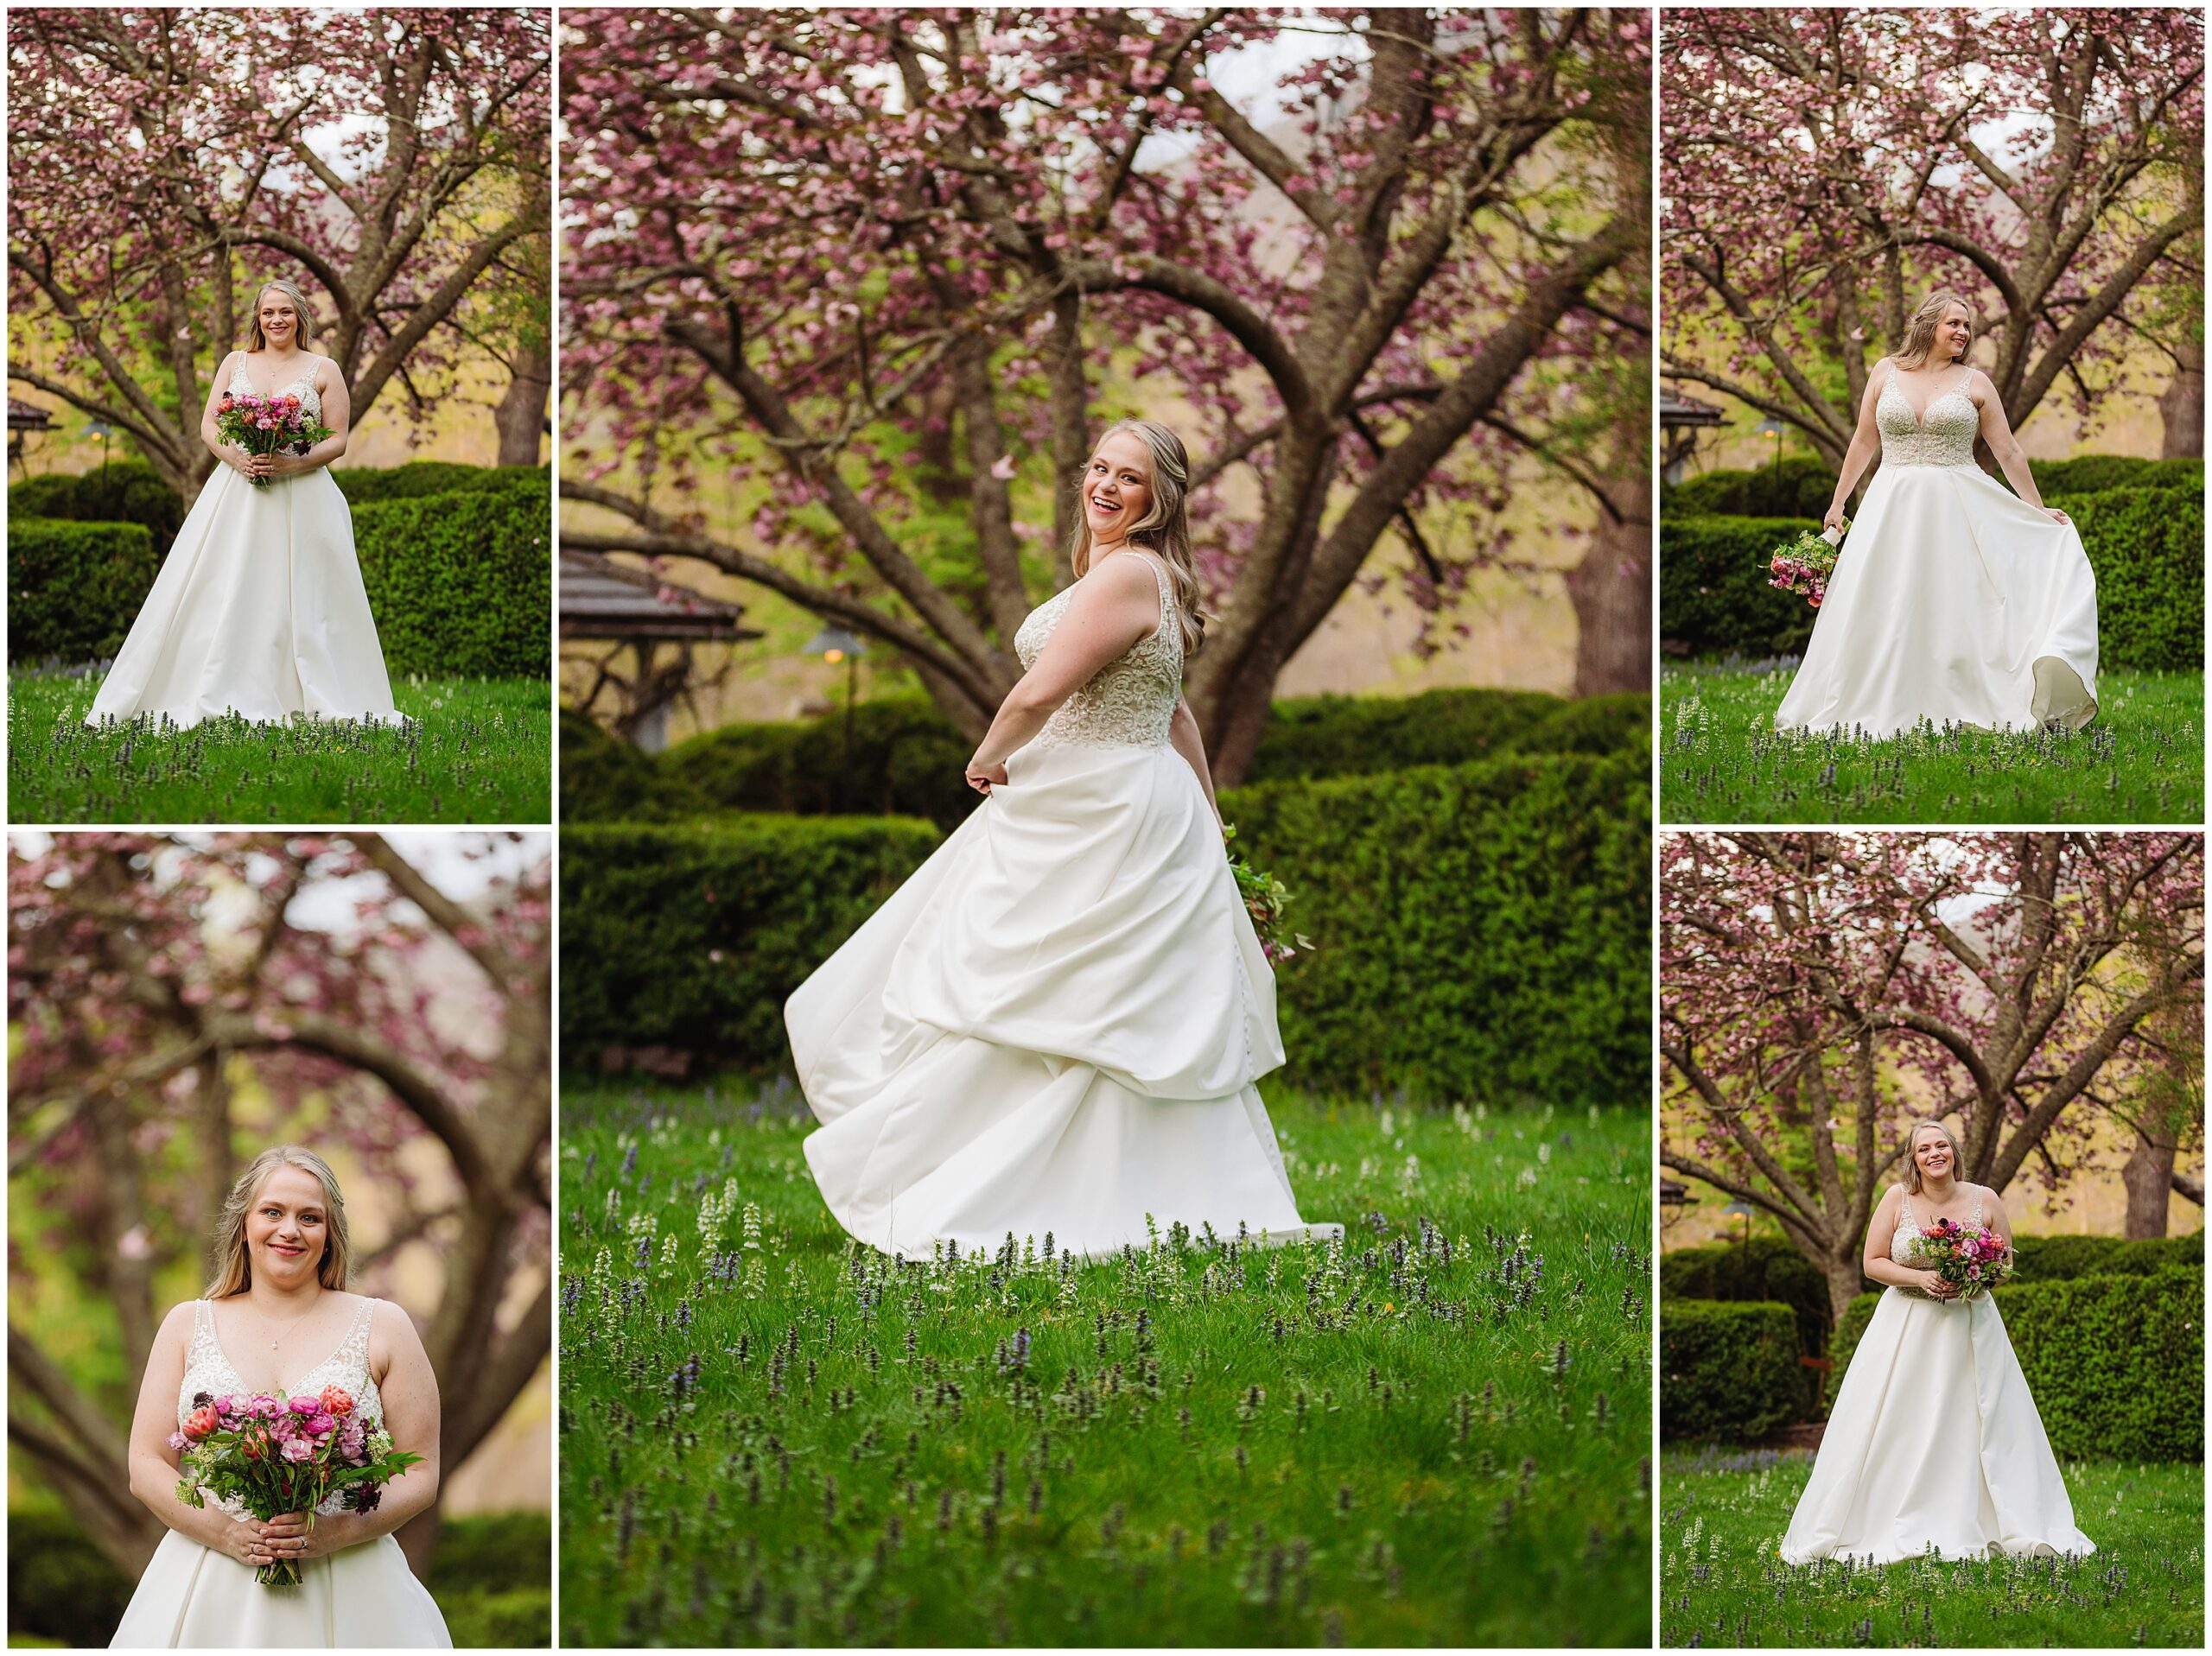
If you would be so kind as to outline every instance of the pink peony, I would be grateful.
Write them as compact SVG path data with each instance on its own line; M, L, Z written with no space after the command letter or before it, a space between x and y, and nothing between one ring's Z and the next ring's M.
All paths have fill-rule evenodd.
M306 1438L294 1437L284 1443L281 1451L282 1456L285 1461L296 1463L306 1462L311 1458L314 1453L314 1447Z
M319 1438L329 1436L335 1429L337 1423L334 1418L327 1414L318 1414L307 1421L306 1431L312 1437Z
M182 1451L188 1445L188 1441L181 1431L170 1434L167 1441L168 1447L176 1451Z
M314 1396L302 1395L293 1397L289 1399L289 1407L292 1413L304 1417L311 1417L323 1412L319 1399Z

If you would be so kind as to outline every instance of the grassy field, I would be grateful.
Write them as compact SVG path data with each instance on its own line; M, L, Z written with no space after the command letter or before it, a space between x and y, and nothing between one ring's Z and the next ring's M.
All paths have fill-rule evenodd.
M843 1237L806 1173L791 1091L632 1090L590 1082L563 1090L561 1635L568 1645L1644 1645L1649 1637L1649 1124L1640 1113L1482 1114L1270 1099L1302 1213L1347 1225L1345 1245L1266 1249L1165 1239L1115 1261L1074 1266L1041 1253L896 1266Z
M2088 1558L1943 1563L1916 1560L1878 1568L1784 1565L1774 1551L1812 1469L1809 1456L1668 1456L1662 1467L1662 1645L1672 1646L1952 1646L1991 1648L2142 1646L2201 1648L2204 1643L2202 1465L2075 1463L2063 1469L2077 1523L2099 1547Z
M1882 741L1777 734L1771 724L1795 667L1668 665L1662 677L1662 821L1672 823L2187 823L2202 820L2205 794L2202 676L2114 672L2100 676L2100 718L2082 733L2050 735L1928 729Z
M408 680L394 685L397 704L416 722L401 729L329 722L278 726L219 720L182 731L138 726L100 733L81 723L99 686L97 677L21 672L9 677L10 815L13 822L45 825L142 823L543 823L551 821L551 693L546 680Z

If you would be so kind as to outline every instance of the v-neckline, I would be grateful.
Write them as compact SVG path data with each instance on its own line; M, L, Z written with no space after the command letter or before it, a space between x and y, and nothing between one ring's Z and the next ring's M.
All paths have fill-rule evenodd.
M232 1372L233 1377L251 1388L251 1383L245 1380L243 1372L222 1344L219 1328L213 1308L219 1302L209 1301L209 1324L211 1339L218 1354ZM349 1317L338 1346L334 1348L322 1358L302 1372L310 1375L338 1356L352 1336L353 1321L359 1314L358 1308ZM279 1384L282 1395L287 1398L296 1394L296 1385Z
M305 382L311 386L315 372L315 364L316 360L310 353L302 352L301 357L309 365L306 372L283 383L271 391L262 391L253 379L250 366L250 353L242 353L237 370L237 373L247 380L248 390L254 395L267 399L272 399Z
M1967 384L1970 384L1972 371L1957 384L1938 392L1929 398L1926 405L1916 412L1910 400L1898 384L1904 371L1893 369L1889 388L1906 408L1916 432L1924 429L1924 422L1927 415L1939 401L1954 394L1962 394Z

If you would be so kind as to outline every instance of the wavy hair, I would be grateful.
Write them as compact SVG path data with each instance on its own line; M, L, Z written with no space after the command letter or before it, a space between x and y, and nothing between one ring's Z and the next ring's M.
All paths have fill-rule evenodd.
M1169 568L1184 656L1186 660L1200 649L1209 616L1204 609L1188 524L1189 463L1184 444L1173 430L1159 422L1125 418L1103 431L1091 454L1118 432L1132 433L1146 444L1151 459L1150 504L1147 513L1127 531L1126 541L1156 554ZM1080 579L1090 568L1093 538L1079 498L1070 560L1074 574Z
M1974 306L1964 295L1947 288L1931 290L1909 317L1904 343L1894 359L1899 368L1910 371L1922 368L1932 353L1936 330L1946 312L1954 303L1967 310L1970 329L1977 325L1978 316Z
M344 1289L350 1276L350 1240L342 1194L332 1170L320 1156L300 1145L280 1145L263 1151L242 1172L228 1193L217 1225L212 1253L213 1273L205 1298L219 1300L245 1291L251 1285L251 1263L246 1238L246 1217L268 1177L281 1166L295 1166L313 1175L321 1185L326 1209L326 1246L317 1270L318 1279L324 1288Z
M289 279L278 278L263 282L256 289L245 351L251 352L267 349L268 342L259 322L260 298L270 290L280 292L291 301L299 320L296 343L303 349L312 345L315 334L315 317L302 289Z

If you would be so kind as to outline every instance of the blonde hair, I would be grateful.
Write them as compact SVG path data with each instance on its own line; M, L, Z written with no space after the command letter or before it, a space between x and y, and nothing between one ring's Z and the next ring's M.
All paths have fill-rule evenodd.
M279 278L263 282L256 289L245 351L251 352L267 349L268 342L259 322L260 300L269 291L278 291L291 301L299 320L296 343L303 349L312 345L315 333L314 314L302 289L289 279Z
M1962 294L1947 288L1932 290L1916 308L1908 320L1905 343L1893 359L1900 369L1917 370L1926 363L1932 352L1936 331L1948 308L1955 304L1967 310L1970 329L1978 317L1974 305Z
M1916 1158L1916 1139L1920 1132L1931 1129L1942 1134L1950 1146L1953 1157L1954 1179L1957 1182L1963 1162L1963 1154L1954 1134L1946 1124L1940 1120L1929 1119L1915 1122L1908 1134L1904 1183L1909 1194L1922 1194L1923 1182Z
M328 1164L312 1151L294 1145L264 1149L244 1171L230 1190L219 1219L213 1250L213 1272L205 1298L219 1300L245 1291L251 1285L251 1265L245 1234L246 1216L267 1177L280 1166L294 1166L312 1174L321 1184L326 1209L326 1246L316 1272L323 1288L345 1289L350 1275L350 1241L342 1194Z
M1106 428L1091 448L1092 458L1107 440L1122 431L1133 434L1146 444L1151 459L1150 504L1147 513L1127 530L1126 542L1154 553L1169 569L1185 659L1198 652L1209 617L1204 610L1188 525L1189 464L1184 445L1172 428L1154 421L1126 418ZM1087 516L1078 506L1071 548L1071 568L1078 580L1090 570L1092 540Z

